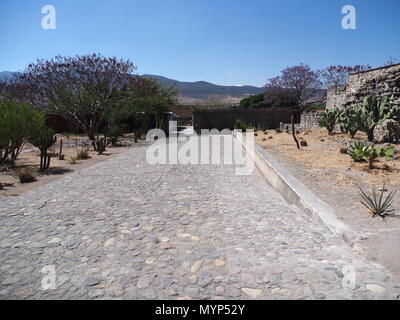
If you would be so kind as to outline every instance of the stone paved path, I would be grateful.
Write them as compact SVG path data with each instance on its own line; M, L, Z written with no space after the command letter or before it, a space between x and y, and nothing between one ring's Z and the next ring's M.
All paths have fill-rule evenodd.
M400 286L381 266L368 262L324 228L284 201L262 178L257 169L251 176L235 176L234 166L150 165L145 161L146 147L139 147L79 173L67 176L19 197L0 199L0 299L11 299L197 299L367 299L398 298ZM44 266L55 266L57 290L41 290L42 270ZM356 280L354 289L342 286L347 269L355 268Z

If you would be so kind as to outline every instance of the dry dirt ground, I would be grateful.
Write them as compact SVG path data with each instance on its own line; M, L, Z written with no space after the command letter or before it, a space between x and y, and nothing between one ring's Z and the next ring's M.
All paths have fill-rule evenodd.
M134 142L133 136L129 134L120 139L118 146L110 146L103 155L99 155L93 148L89 139L85 135L73 136L66 136L61 134L57 134L57 140L51 151L58 155L61 138L63 142L63 149L62 154L65 155L65 160L59 160L58 156L51 157L51 162L50 169L43 173L39 173L35 182L21 184L16 176L16 171L25 167L32 167L38 169L40 161L39 150L30 144L26 144L17 161L15 170L0 172L0 197L17 196L24 193L69 174L75 172L79 172L100 162L108 159L113 156L127 151L136 145ZM83 160L79 160L77 164L70 164L70 158L77 155L77 149L81 149L86 147L89 148L90 159Z
M400 193L395 195L392 207L393 211L385 220L379 217L372 218L368 211L360 202L359 186L370 192L372 187L380 188L386 182L386 190L391 191L397 189L400 185L400 165L399 154L393 160L381 159L375 163L376 169L369 170L367 163L356 163L348 155L340 153L339 149L348 146L349 138L345 135L339 133L329 137L324 129L314 129L309 132L297 135L301 139L307 140L308 146L298 151L291 134L285 133L279 133L273 130L257 133L256 141L276 158L298 179L312 190L319 197L335 208L337 216L354 230L362 234L363 238L360 244L360 250L368 259L379 262L398 275L400 275ZM360 134L355 138L365 140L365 137ZM400 146L395 146L398 151Z

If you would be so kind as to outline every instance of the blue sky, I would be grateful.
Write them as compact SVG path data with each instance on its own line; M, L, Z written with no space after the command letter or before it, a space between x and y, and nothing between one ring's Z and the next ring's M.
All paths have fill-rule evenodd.
M49 58L57 54L70 55L98 52L107 55L129 58L138 66L138 73L156 74L184 81L204 80L219 84L232 85L241 84L264 85L267 79L277 75L282 68L304 62L317 69L333 64L370 64L375 67L383 65L390 55L400 59L400 0L235 0L45 0L0 0L0 71L19 71L38 58ZM57 11L57 30L42 30L41 25L42 16L41 10L44 5L54 5ZM357 9L357 30L345 30L341 28L342 7L349 4Z

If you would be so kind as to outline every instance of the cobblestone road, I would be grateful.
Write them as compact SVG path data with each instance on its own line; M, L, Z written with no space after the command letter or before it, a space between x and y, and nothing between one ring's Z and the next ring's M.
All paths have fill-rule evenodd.
M256 169L251 176L236 176L234 166L186 165L148 165L145 158L146 148L141 146L77 174L70 175L15 198L0 199L0 299L259 299L396 299L400 291L400 285L381 266L367 261L321 226L287 203L265 182ZM53 267L56 273L56 290L42 290L43 275ZM355 272L355 283L351 281L348 271Z

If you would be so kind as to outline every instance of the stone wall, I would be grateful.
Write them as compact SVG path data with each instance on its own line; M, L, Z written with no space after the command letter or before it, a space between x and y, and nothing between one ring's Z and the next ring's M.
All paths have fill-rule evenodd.
M400 64L374 69L350 75L349 77L348 84L329 88L327 92L327 109L334 108L332 107L346 108L356 105L361 104L365 96L372 95L386 96L389 97L391 103L400 105Z
M235 125L235 120L239 119L247 124L267 129L279 128L281 122L290 122L291 116L294 110L292 107L282 107L276 108L272 107L270 108L244 109L239 108L231 109L197 109L193 110L193 123L194 129L197 133L201 133L201 129L216 129L220 130L227 129L233 130Z
M312 112L308 112L301 114L301 119L299 124L295 124L295 130L303 132L306 132L314 128L318 128L319 124L318 123L321 116L324 112L318 111L310 111ZM283 131L287 132L291 132L291 124L289 123L281 123L279 128Z

